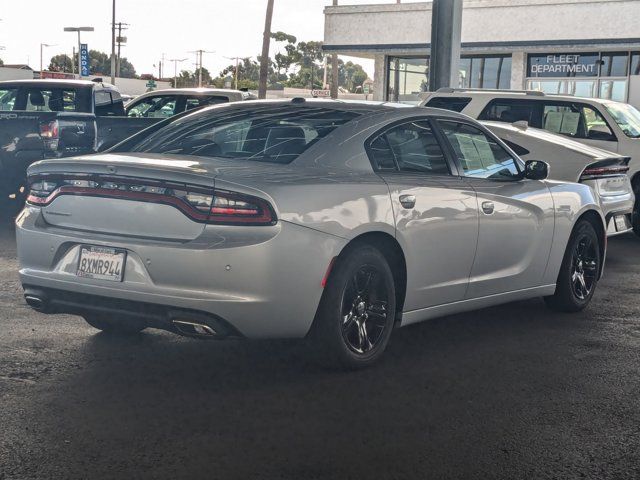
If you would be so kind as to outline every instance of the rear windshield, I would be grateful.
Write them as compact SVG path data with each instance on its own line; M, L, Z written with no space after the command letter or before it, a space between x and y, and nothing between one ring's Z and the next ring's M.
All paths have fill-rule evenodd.
M335 129L361 115L363 112L338 110L322 107L294 105L278 106L253 106L242 108L214 108L182 118L158 130L132 148L133 152L203 156L286 164L291 162L320 139L326 136Z
M0 89L0 111L7 111L63 112L91 113L91 100L90 89L78 89L70 87L28 86L2 86Z

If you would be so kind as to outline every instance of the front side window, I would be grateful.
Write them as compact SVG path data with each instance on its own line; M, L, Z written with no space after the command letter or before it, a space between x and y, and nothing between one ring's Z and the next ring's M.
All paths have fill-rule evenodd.
M450 171L444 154L434 134L430 124L426 119L402 124L394 127L380 135L370 142L368 150L375 169L379 171L396 171L437 175L449 175Z
M136 152L214 157L244 161L248 160L270 163L288 164L319 140L331 133L335 129L360 116L363 112L355 110L340 110L323 107L308 107L297 105L276 106L271 105L260 108L231 108L227 110L207 110L184 117L158 130L131 149Z
M159 118L169 118L178 112L174 111L176 107L177 97L173 95L169 96L159 96L149 97L142 100L129 107L127 110L127 116L132 117Z
M628 104L616 103L606 103L605 107L626 136L633 138L640 138L640 112L634 107Z
M543 128L548 131L578 139L610 140L615 138L602 115L593 108L583 104L563 103L545 102L543 113Z
M513 156L493 139L477 128L467 124L449 121L440 121L444 133L452 147L466 177L499 180L516 180L520 178L520 172Z

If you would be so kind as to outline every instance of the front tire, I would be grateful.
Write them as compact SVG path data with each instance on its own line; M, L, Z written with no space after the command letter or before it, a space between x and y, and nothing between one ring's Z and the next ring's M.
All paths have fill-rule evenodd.
M126 319L122 320L118 319L114 319L103 315L88 315L83 317L89 325L108 334L115 335L134 335L144 330L147 326L142 321L134 319Z
M387 346L394 325L396 308L396 296L393 275L385 258L375 247L364 245L355 248L338 260L331 274L321 301L310 337L313 347L320 360L324 365L346 369L356 369L370 366L378 360Z
M576 225L569 240L558 278L555 295L544 298L547 304L552 309L563 312L578 312L586 308L594 294L597 285L602 263L599 238L592 224L585 220L580 220Z

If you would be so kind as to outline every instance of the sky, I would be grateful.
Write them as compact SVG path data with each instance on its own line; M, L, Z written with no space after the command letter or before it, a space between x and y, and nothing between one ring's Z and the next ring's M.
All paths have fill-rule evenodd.
M123 48L122 55L132 62L138 74L158 72L157 66L164 52L166 60L187 58L178 68L195 70L195 54L190 52L199 49L216 52L203 54L203 65L215 76L234 61L223 57L254 56L260 53L267 0L116 0L116 21L131 24L125 34L128 38L127 46ZM56 45L44 48L44 68L48 65L50 57L61 52L71 54L73 46L77 44L77 33L62 32L65 26L94 26L95 32L83 33L82 40L91 48L111 53L111 0L0 0L0 43L5 49L0 51L0 56L6 64L27 63L34 69L40 69L40 43ZM323 9L332 0L275 0L272 31L284 31L304 41L323 39L324 25ZM395 3L395 0L340 0L341 4ZM373 78L373 62L366 60L358 60ZM173 63L165 62L165 76L173 76ZM272 44L271 56L276 52L276 45Z

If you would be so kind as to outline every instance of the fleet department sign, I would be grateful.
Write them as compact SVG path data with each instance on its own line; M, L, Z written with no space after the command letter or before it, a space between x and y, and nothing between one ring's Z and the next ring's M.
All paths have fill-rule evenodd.
M596 77L599 73L599 54L583 53L562 54L554 53L556 54L529 55L528 60L528 77Z

